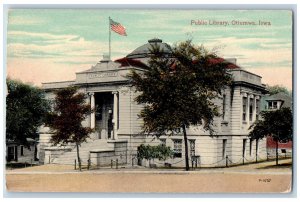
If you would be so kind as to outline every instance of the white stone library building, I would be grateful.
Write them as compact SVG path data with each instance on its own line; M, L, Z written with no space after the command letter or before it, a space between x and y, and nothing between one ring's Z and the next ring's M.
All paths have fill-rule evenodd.
M148 63L151 44L156 43L166 54L170 54L169 45L158 39L151 39L145 44L137 48L125 57L114 61L103 59L88 70L76 73L76 79L72 81L42 83L48 99L54 99L54 90L71 86L78 86L80 91L87 94L87 101L95 111L85 120L84 125L92 127L95 131L86 142L81 144L80 151L82 163L86 164L89 158L92 165L103 166L109 165L111 161L118 159L119 164L136 165L138 162L136 158L138 147L142 144L149 145L167 144L174 152L174 156L164 161L155 160L156 166L163 166L165 162L176 168L185 166L183 136L180 130L177 135L156 137L141 135L142 120L137 117L143 106L137 104L134 100L136 93L134 88L129 85L129 81L125 76L132 70L145 71ZM265 92L265 87L261 82L260 76L244 70L236 65L236 59L228 59L232 64L229 70L234 80L233 85L226 88L215 102L221 109L222 117L215 117L214 121L216 136L212 137L200 126L192 126L187 129L189 148L189 157L199 167L216 167L226 165L226 155L228 164L238 164L266 159L266 140L251 140L248 136L249 132L248 127L258 118L262 97ZM42 127L40 131L38 150L40 163L74 164L76 157L76 149L74 145L52 146L50 142L51 134L48 128Z

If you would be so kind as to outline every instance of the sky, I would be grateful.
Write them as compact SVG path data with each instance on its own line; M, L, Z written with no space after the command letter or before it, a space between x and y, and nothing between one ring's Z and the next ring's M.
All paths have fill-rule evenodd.
M125 56L138 47L146 43L149 39L158 38L171 45L191 38L194 44L201 45L217 53L220 57L237 59L237 64L246 70L262 76L262 82L269 85L282 85L292 91L292 12L287 10L159 10L151 10L117 9L113 10L101 9L12 9L8 11L7 34L7 64L6 68L7 76L40 86L44 82L75 80L75 72L86 70L101 60L103 54L108 54L108 45L109 27L108 20L109 16L115 21L126 27L127 36L122 36L112 32L112 60L117 59ZM236 25L236 22L253 22L255 25ZM261 26L258 22L268 22Z

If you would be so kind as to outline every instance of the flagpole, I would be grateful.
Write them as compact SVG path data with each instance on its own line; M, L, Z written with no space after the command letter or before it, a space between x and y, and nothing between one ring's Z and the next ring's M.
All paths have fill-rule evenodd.
M109 18L109 60L111 60L111 30L110 17Z

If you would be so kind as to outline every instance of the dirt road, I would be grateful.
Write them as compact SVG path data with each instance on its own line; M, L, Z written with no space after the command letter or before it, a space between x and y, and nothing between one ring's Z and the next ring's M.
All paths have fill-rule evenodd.
M292 177L290 168L271 169L255 168L252 164L250 167L244 166L239 169L236 167L227 169L214 169L188 172L182 171L146 170L130 170L90 171L86 172L70 171L65 172L61 171L57 172L45 171L35 171L31 168L14 171L10 171L6 173L7 189L10 192L119 192L123 193L125 192L168 193L172 192L181 193L222 193L226 192L235 193L240 193L244 192L251 193L285 193L291 190Z
M232 173L218 174L214 173L184 174L165 174L135 173L131 174L127 173L93 174L81 174L76 173L72 174L37 174L7 175L7 187L8 191L43 192L159 192L163 193L170 192L193 192L191 193L223 192L286 192L290 191L291 184L291 175L283 174L248 174Z

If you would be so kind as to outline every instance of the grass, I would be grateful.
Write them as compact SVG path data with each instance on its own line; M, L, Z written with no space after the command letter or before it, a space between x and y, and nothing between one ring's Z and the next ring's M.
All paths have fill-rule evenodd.
M19 162L17 163L15 162L13 163L7 163L6 165L6 169L19 169L29 167L35 166L39 165L35 163L32 164L25 162L26 163L22 162L23 163Z
M284 163L276 165L270 165L262 167L256 168L259 169L266 169L281 168L292 168L292 162L288 162L290 163Z

